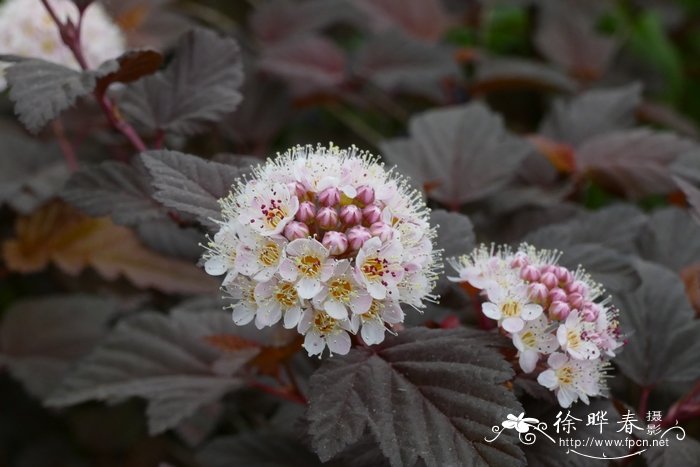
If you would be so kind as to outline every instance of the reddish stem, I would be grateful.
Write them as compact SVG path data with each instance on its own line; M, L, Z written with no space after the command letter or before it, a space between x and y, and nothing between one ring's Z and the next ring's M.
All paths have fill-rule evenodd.
M663 428L669 427L674 425L678 422L689 420L700 416L700 393L700 382L698 382L690 391L675 404L671 407L666 415L663 419L660 425Z
M648 401L651 391L651 387L644 387L641 394L638 407L637 412L640 417L644 417L648 409Z
M66 136L63 126L59 118L56 118L52 123L52 129L58 141L60 148L65 160L66 164L71 172L76 171L79 167L78 160L73 146Z
M290 362L285 362L284 367L289 380L294 391L304 403L306 405L308 401L299 387L298 382L289 363Z
M77 24L73 24L69 19L65 23L59 18L48 0L41 0L52 19L58 28L61 37L64 44L70 49L79 65L84 70L88 70L89 67L82 50L81 41L81 33L84 11L80 11ZM125 120L120 115L112 101L105 95L96 90L94 94L100 106L103 110L112 126L123 134L138 151L145 151L147 148L143 141L131 125Z

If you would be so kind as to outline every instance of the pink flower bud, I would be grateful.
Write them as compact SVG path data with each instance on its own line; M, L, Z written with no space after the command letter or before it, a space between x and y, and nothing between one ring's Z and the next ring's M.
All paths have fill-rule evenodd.
M347 250L348 246L348 240L345 234L335 231L329 231L325 233L323 238L322 243L329 251L331 255L339 255L343 253Z
M541 275L539 269L531 265L527 265L521 269L520 276L521 278L530 282L535 282L539 280Z
M592 302L585 302L581 310L581 317L586 321L591 322L595 322L598 318L600 311L600 307L596 304Z
M583 307L584 301L583 296L579 293L572 293L568 295L568 302L572 308L576 309L580 309Z
M561 284L568 284L573 281L573 276L570 271L566 268L560 266L555 269L554 273L557 278Z
M340 211L340 219L344 224L348 226L357 225L361 223L362 219L362 211L358 206L354 205L348 205L342 207Z
M551 272L549 273L554 273L556 269L556 266L552 265L541 266L541 273L546 273Z
M362 211L365 222L370 225L377 222L381 219L381 208L376 205L372 204L365 207Z
M371 187L363 185L357 188L356 199L366 205L369 205L373 203L375 199L375 195L374 191Z
M310 234L309 229L307 225L303 223L295 221L290 221L285 227L284 232L284 236L290 241L301 238L308 238Z
M523 267L528 265L529 261L528 260L527 255L521 252L518 252L513 259L510 264L511 269L512 268L523 268Z
M304 186L299 182L291 182L287 184L290 193L295 194L298 198L302 198L306 196L306 190Z
M553 319L562 320L566 320L571 310L568 304L562 301L553 301L549 308L549 317Z
M317 196L318 202L323 206L331 207L337 205L340 201L340 192L337 188L333 187L329 187L321 191Z
M337 211L333 208L329 207L322 207L318 212L316 216L316 220L319 226L320 227L328 230L333 229L337 226L338 222L338 215Z
M364 243L372 237L371 233L367 228L360 226L355 226L350 228L346 233L350 248L355 251L360 249Z
M314 219L316 212L316 208L313 202L306 201L301 203L296 214L296 219L301 222L310 223Z
M578 293L582 295L583 296L585 296L588 290L588 289L584 282L580 281L575 281L567 287L567 290L571 293Z
M546 272L540 276L540 282L542 283L550 289L555 288L558 284L558 280L553 272Z
M549 290L546 286L540 283L533 283L528 286L528 291L530 299L538 303L543 304L547 299Z
M383 222L374 222L370 227L370 232L372 236L379 237L382 242L388 242L393 236L393 229L387 224Z
M559 301L566 302L568 297L566 292L563 289L556 287L549 291L549 297L550 301L554 302L555 301Z

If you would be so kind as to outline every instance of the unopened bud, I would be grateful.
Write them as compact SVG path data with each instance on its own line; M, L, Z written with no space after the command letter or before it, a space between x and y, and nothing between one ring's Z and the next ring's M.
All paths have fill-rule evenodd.
M546 272L540 276L540 282L542 283L550 289L551 289L555 288L558 284L558 280L554 273L550 272Z
M337 226L338 222L338 215L337 211L333 208L327 207L322 207L318 212L316 216L316 220L319 227L323 228L328 230L333 229Z
M520 276L523 279L529 282L535 282L539 280L541 276L539 269L531 265L527 265L521 269Z
M323 190L319 193L317 198L319 203L323 206L332 207L337 205L340 201L341 196L340 191L334 187L330 187Z
M362 211L365 222L370 225L376 222L380 221L382 212L380 207L376 205L372 204L365 207Z
M566 292L563 289L556 287L549 291L549 298L551 302L558 301L567 302L568 296Z
M362 211L358 206L354 205L346 205L341 208L340 213L340 219L345 225L350 226L357 225L361 223L362 219Z
M566 320L571 310L569 306L566 302L560 301L555 301L550 305L549 310L549 317L553 319L562 320Z
M364 243L372 237L370 231L366 228L362 226L354 226L348 230L346 234L349 244L350 249L355 251L360 249Z
M296 221L290 221L285 227L284 232L284 236L290 241L301 238L308 238L310 234L308 226L304 223Z
M375 199L375 192L371 187L363 185L357 188L357 193L355 198L364 204L369 205L373 203Z
M370 227L370 231L371 235L375 237L379 237L382 242L388 242L393 236L393 229L387 224L383 222L374 222Z
M538 303L542 304L546 301L548 296L549 290L546 286L540 283L533 283L528 286L528 291L530 299Z
M301 203L295 216L297 220L301 222L308 223L312 222L315 217L316 212L316 208L314 204L308 201Z
M339 255L344 253L348 248L348 240L345 234L335 231L329 231L325 233L323 238L322 243L329 251L331 255Z

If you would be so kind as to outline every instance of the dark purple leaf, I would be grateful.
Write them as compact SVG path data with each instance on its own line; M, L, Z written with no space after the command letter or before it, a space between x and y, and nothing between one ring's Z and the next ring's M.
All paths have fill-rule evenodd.
M61 194L63 199L87 214L94 217L111 216L115 223L128 226L137 225L141 222L164 218L167 214L164 208L151 197L152 190L150 186L148 174L143 167L137 167L122 163L107 161L95 166L88 166L73 174L66 187Z
M153 197L168 207L195 216L204 225L214 228L217 224L211 220L220 218L220 208L217 200L226 196L230 192L232 184L245 172L243 168L205 160L201 158L173 151L149 151L141 154L141 158L153 179L153 185L156 191Z
M542 5L534 38L535 44L540 52L552 62L562 67L571 74L587 80L599 78L606 70L618 48L619 44L616 38L604 36L596 30L596 17L579 8L574 1L552 0L546 0Z
M578 146L593 137L616 130L622 130L633 127L635 120L635 112L641 102L641 86L637 84L631 84L623 87L591 90L581 94L569 100L559 100L554 103L551 111L545 119L540 128L540 133L555 140Z
M218 400L226 393L241 386L245 382L235 373L257 353L256 348L224 353L208 343L204 337L222 334L236 334L237 329L226 312L173 312L170 316L154 313L141 313L120 323L105 341L70 373L46 401L49 407L64 407L92 400L113 402L131 397L142 397L148 401L149 432L157 434L174 427L204 406Z
M37 397L45 397L58 385L66 372L79 359L85 356L107 333L109 320L114 316L117 310L116 303L103 297L80 295L67 295L21 300L16 302L5 312L0 328L0 362L8 367L11 374L23 383L29 392Z
M126 90L120 97L120 107L129 118L151 132L161 130L181 135L192 135L202 130L209 123L217 121L235 109L242 99L239 89L243 81L243 75L239 46L233 38L220 36L210 30L196 29L184 35L179 42L175 57L165 70L139 80L127 86Z
M44 144L22 135L10 132L5 132L2 137L3 141L0 147L0 204L6 204L23 214L29 214L53 197L60 191L70 174L57 146Z
M289 434L269 432L255 432L216 438L204 446L197 455L197 460L202 467L228 467L235 465L250 467L320 467L324 464L298 440Z
M667 208L655 211L650 217L646 227L642 230L638 243L639 254L644 258L664 265L676 272L680 272L687 266L700 262L700 227L687 212L677 208Z
M152 250L163 254L169 256L196 261L201 255L203 250L200 244L202 241L202 235L199 230L192 228L182 228L169 219L156 219L145 222L142 222L135 226L138 235L142 242Z
M358 50L354 66L355 73L364 79L389 92L404 92L428 97L439 101L442 95L441 84L444 79L458 79L460 75L459 69L455 62L449 49L439 44L432 44L415 39L395 31L390 31L372 37Z
M620 307L622 330L631 333L623 350L614 360L619 368L636 383L643 387L651 387L663 382L691 382L700 377L700 362L697 357L700 352L700 342L697 338L700 333L700 322L694 319L695 314L686 296L683 282L678 275L663 267L649 263L640 263L638 267L642 278L642 284L636 291L617 295L614 302Z
M365 13L370 26L374 31L379 32L398 28L409 36L423 40L435 42L442 38L451 21L440 0L352 0L352 3Z
M346 72L346 59L342 50L331 41L322 36L310 35L274 46L265 50L258 63L260 69L279 77L289 82L295 94L304 95L331 90L339 85L345 80Z
M314 449L324 461L338 454L347 446L359 440L367 429L376 440L392 466L414 465L420 458L428 465L517 465L523 462L522 452L512 439L501 436L495 443L485 443L484 438L492 433L490 427L499 423L507 414L521 411L515 396L502 384L513 376L512 369L493 346L493 336L463 329L448 331L412 327L372 348L353 348L346 357L327 360L312 377L310 383L309 431Z
M519 89L541 89L546 91L573 92L578 88L576 82L560 71L545 64L540 63L520 58L506 57L480 57L477 62L475 80L472 91L479 93L487 93L493 91Z
M693 143L673 134L645 129L632 130L611 132L588 140L578 148L575 154L577 172L582 176L586 176L612 190L621 192L629 198L636 199L653 194L666 194L676 189L670 170L670 166L678 156L693 148Z
M409 126L410 137L386 141L381 144L382 153L390 163L398 165L402 172L412 177L416 183L426 188L428 196L451 207L460 204L477 200L496 191L511 180L527 154L532 149L528 142L514 137L504 128L502 118L479 103L428 111L412 117Z

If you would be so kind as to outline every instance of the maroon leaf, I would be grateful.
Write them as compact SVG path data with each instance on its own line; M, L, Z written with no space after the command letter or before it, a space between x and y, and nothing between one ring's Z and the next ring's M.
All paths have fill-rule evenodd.
M321 36L315 35L305 37L269 48L264 53L259 62L260 69L280 77L289 82L295 95L304 95L331 90L339 85L345 80L346 68L346 59L342 50L328 39Z
M545 64L519 58L505 57L487 57L480 57L477 63L475 81L473 85L473 92L480 93L502 90L521 89L541 89L546 91L575 92L577 85L573 80L560 71Z
M114 60L118 65L117 70L99 78L95 89L98 94L103 94L110 85L116 82L127 83L135 81L143 77L154 73L159 70L163 62L163 56L158 52L151 50L130 50Z
M673 191L675 187L670 168L671 163L680 155L693 147L693 143L670 133L654 131L647 129L636 129L608 133L589 140L578 149L575 156L579 176L587 176L612 190L621 192L629 198L636 199L653 194L664 194Z
M382 152L388 161L398 165L401 170L427 189L428 196L451 207L479 199L497 190L513 178L520 164L532 148L528 143L513 136L505 129L501 118L479 103L473 103L468 105L428 111L413 117L409 125L410 137L386 141L381 144Z
M429 41L436 41L440 39L450 25L450 19L440 0L353 0L353 4L365 12L371 28L377 32L398 28L402 30L409 36Z

